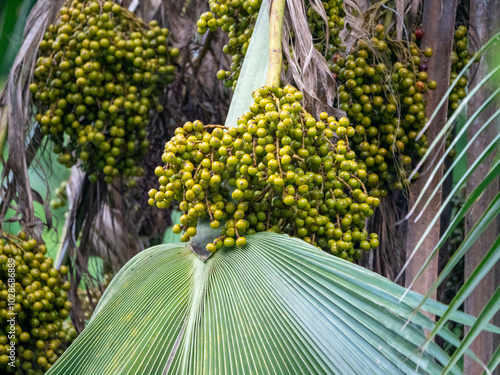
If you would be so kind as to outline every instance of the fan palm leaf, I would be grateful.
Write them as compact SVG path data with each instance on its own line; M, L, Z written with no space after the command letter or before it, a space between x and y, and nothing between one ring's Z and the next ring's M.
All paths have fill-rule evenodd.
M48 375L95 374L97 370L102 374L234 374L265 373L288 374L440 374L450 357L435 343L431 343L421 352L420 347L425 341L424 329L433 329L435 323L419 312L410 325L404 326L423 296L411 292L403 302L397 302L406 290L389 280L361 267L331 256L299 239L265 232L250 236L245 247L220 250L204 263L184 244L161 245L144 251L131 260L112 281L96 309L89 324L76 341L50 369ZM443 305L428 299L421 309L441 315L447 308ZM471 325L474 319L462 313L453 313L452 319ZM443 328L439 335L458 346L460 341ZM461 373L457 366L451 366L452 373Z

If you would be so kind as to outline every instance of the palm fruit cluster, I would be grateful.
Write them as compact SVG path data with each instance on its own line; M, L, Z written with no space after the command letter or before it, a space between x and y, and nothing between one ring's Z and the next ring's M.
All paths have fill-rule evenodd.
M473 55L468 49L468 29L464 26L459 26L456 30L454 36L450 80L450 85L457 79L458 75L461 71L469 62ZM465 75L458 79L456 86L452 90L448 99L448 111L450 116L457 110L462 100L466 97L467 93L468 77ZM448 149L452 141L452 133L450 132L445 142L445 146L448 151L448 157L456 157L456 151L454 148Z
M350 126L336 131L339 137L348 136L350 146L356 153L358 166L368 172L367 186L370 190L369 194L376 197L385 196L388 190L401 190L409 183L408 177L419 158L425 154L428 144L424 134L417 141L416 136L426 123L426 107L425 94L429 89L436 89L436 82L428 79L425 67L425 59L432 56L432 51L429 47L422 51L413 43L408 47L386 41L383 25L377 25L374 37L370 40L361 39L349 54L336 54L333 59L332 72L339 83L338 94L339 108L345 111L352 122ZM406 60L402 58L404 50L409 52Z
M450 84L454 82L461 71L469 62L473 56L468 49L468 32L466 26L459 26L455 32L454 37L452 56L452 64L451 69ZM457 85L453 89L449 96L449 110L452 114L458 107L462 99L466 97L466 88L468 83L466 75L458 79Z
M50 202L50 207L55 210L66 206L68 199L67 193L66 191L67 185L67 181L63 181L60 185L60 186L55 189L55 196Z
M215 31L219 28L228 34L229 40L223 48L223 52L233 57L230 70L218 70L217 78L224 81L225 86L235 89L243 61L246 54L262 0L209 0L210 11L203 13L197 23L197 32L204 35L207 31ZM307 14L308 25L313 37L315 48L321 52L326 52L327 59L331 58L342 42L339 35L344 26L344 19L343 0L331 0L322 3L326 16L326 21L315 9L316 3L306 0L304 4Z
M62 265L59 271L54 267L52 258L46 256L47 250L45 244L39 244L35 239L31 239L22 230L17 236L4 232L0 236L0 374L22 374L37 375L45 373L75 338L77 334L71 323L66 321L72 308L67 293L71 284L65 279L69 269ZM14 364L13 368L9 363Z
M95 309L95 307L102 297L103 293L110 283L113 278L113 274L109 272L106 273L104 273L104 277L103 284L99 286L88 287L85 289L80 288L78 291L78 295L81 302L80 310L83 311L84 318L89 321Z
M344 22L345 12L343 8L343 0L330 0L322 3L327 18L326 20L317 12L315 8L311 6L311 1L306 1L306 4L308 25L312 35L315 47L318 51L323 53L326 52L325 58L329 61L342 45L342 41L340 37L340 33L344 28Z
M163 111L158 99L165 87L173 79L174 67L169 61L177 55L178 50L167 47L168 29L159 27L155 20L148 25L138 19L129 11L110 1L73 0L61 9L58 21L47 28L39 47L39 55L34 73L34 82L30 87L36 108L36 119L40 125L41 132L53 142L53 150L58 156L58 162L70 168L80 158L83 170L89 173L91 181L97 181L99 175L104 175L105 182L110 183L118 176L122 176L133 185L132 177L141 175L144 171L136 165L148 148L147 127L154 111Z
M211 253L223 246L243 246L246 242L245 236L256 232L269 231L294 236L345 259L352 261L359 259L364 252L378 247L378 236L365 230L365 220L380 203L379 199L370 195L365 186L372 178L357 162L357 154L351 148L345 133L351 128L347 118L336 119L326 113L321 113L318 120L304 110L301 104L304 95L292 86L282 88L265 86L253 92L254 102L246 113L238 119L236 127L229 128L219 125L205 125L199 121L189 122L176 129L174 137L166 143L162 158L165 165L156 168L160 188L149 190L149 203L160 208L169 208L174 200L179 201L179 208L183 213L178 224L173 227L174 233L182 233L181 241L188 241L197 234L197 224L202 219L208 218L213 229L220 229L220 235L206 246ZM339 142L332 142L335 132L341 134Z
M202 14L197 22L198 33L205 34L208 30L215 31L220 28L228 35L229 39L227 43L223 48L224 53L232 56L232 63L229 71L221 70L217 73L217 78L224 81L225 86L235 88L239 75L242 63L247 50L261 4L263 0L209 0L210 11Z

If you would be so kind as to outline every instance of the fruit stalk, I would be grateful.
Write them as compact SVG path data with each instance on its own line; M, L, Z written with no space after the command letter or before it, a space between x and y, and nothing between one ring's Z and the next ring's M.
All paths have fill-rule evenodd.
M274 0L271 7L269 35L269 63L267 81L267 85L272 86L279 86L282 67L282 55L281 40L284 12L286 0Z

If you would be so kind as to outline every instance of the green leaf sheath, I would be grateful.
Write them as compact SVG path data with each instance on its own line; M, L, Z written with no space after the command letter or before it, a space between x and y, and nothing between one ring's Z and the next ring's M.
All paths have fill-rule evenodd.
M247 111L249 107L253 102L252 92L266 83L269 60L269 0L263 0L260 9L247 52L243 63L238 81L225 122L225 127L235 127L240 116Z

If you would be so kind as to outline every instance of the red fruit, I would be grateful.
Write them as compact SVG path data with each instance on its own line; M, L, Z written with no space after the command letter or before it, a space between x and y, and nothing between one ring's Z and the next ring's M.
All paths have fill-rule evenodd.
M415 83L415 87L418 92L424 92L425 88L425 86L424 82L420 81L418 81Z
M378 33L380 33L384 31L384 25L380 24L379 24L375 27L375 32Z
M418 66L418 70L421 72L426 72L428 68L428 65L426 63L422 63Z
M416 39L420 40L421 39L422 39L424 35L424 31L422 27L417 27L414 32Z
M338 79L338 74L336 73L332 73L333 78L336 82Z
M335 55L334 53L333 59L333 63L337 63L338 59L342 56L338 53L336 53Z

